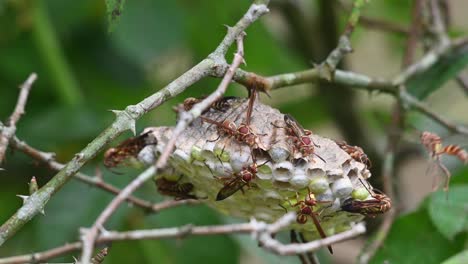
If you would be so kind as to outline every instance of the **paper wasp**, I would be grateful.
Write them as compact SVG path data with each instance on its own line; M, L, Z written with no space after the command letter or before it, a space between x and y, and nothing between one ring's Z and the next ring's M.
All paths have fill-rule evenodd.
M201 117L204 122L210 123L216 125L220 131L230 137L234 137L238 142L245 143L252 148L256 146L257 144L258 137L247 124L241 123L239 127L233 122L227 120L220 122L203 117Z
M210 108L219 111L224 112L228 110L231 106L232 103L230 101L238 99L237 97L231 96L227 96L222 98L221 98L213 103L210 107L202 113L202 114L209 110ZM193 98L195 97L190 97L185 99L183 103L174 108L175 111L178 112L181 110L188 111L192 109L194 105L200 102L207 97Z
M171 196L175 197L176 200L191 199L197 199L197 197L193 195L189 194L193 189L193 184L189 183L179 183L180 177L179 180L173 181L167 179L163 177L162 177L155 180L157 187L158 192L159 192L164 195Z
M138 154L145 146L157 144L156 138L150 136L150 131L145 133L138 136L129 138L122 142L118 145L116 147L110 148L105 152L104 156L104 160L103 162L106 167L109 168L115 167L126 161L128 159L133 157L135 158Z
M270 161L268 160L261 164L257 166L256 160L252 154L253 163L247 166L248 167L243 167L241 171L233 174L231 178L227 179L223 186L218 193L216 197L216 201L220 201L225 199L236 193L237 191L242 190L245 185L250 186L250 182L255 178L258 171L258 168Z
M357 213L373 218L380 214L385 213L391 209L392 205L391 199L382 192L376 189L371 189L366 186L360 178L361 183L366 189L369 193L371 195L372 199L360 201L353 198L349 198L342 203L341 209L346 212Z
M449 183L451 175L450 171L446 167L446 166L441 163L440 158L443 154L454 156L466 164L468 163L468 153L464 149L457 145L452 145L454 144L443 146L441 138L437 134L425 131L421 134L420 139L421 139L421 143L428 151L438 167L443 171L447 178L444 188L444 191L447 191L449 187ZM434 189L438 188L437 187L436 180L434 182Z
M361 147L348 145L345 141L341 141L343 142L336 142L339 147L347 153L355 160L364 164L365 164L368 169L371 168L372 164L370 160Z
M319 158L323 161L326 162L325 160L314 152L315 147L320 147L315 144L310 136L312 132L303 128L297 121L297 120L290 115L285 113L284 117L284 121L287 127L285 128L292 139L296 150L300 152L304 156L308 156L313 154Z
M321 238L325 238L327 237L324 231L321 226L316 212L312 208L318 204L318 202L313 194L308 188L308 192L304 199L305 200L299 200L298 194L296 192L297 198L297 202L290 205L293 207L299 206L299 210L297 212L297 216L296 220L299 224L303 224L307 223L309 215L311 217L314 224ZM333 250L331 246L328 246L328 249L331 254L333 254Z

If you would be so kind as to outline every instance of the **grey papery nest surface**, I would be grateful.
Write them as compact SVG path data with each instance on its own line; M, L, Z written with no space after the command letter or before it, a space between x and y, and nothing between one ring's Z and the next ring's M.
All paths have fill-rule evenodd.
M295 150L294 145L285 128L284 115L274 108L255 101L250 127L257 135L259 149L255 150L256 164L265 164L259 167L257 175L250 183L250 188L246 186L223 201L216 201L216 197L224 182L221 178L230 179L244 167L253 163L250 147L220 132L216 125L204 122L199 117L187 128L177 140L175 149L170 158L168 168L156 176L174 180L180 179L180 183L191 182L194 187L193 194L210 206L227 215L249 219L253 217L260 221L273 222L288 211L298 211L301 206L294 206L299 200L304 200L310 189L318 203L313 209L317 213L322 227L328 235L334 234L350 228L354 222L362 220L363 216L342 211L340 206L347 198L364 199L370 197L359 179L367 179L371 174L364 164L353 159L332 140L318 135L311 136L315 144L315 154L303 159L301 152ZM204 113L203 117L222 122L226 120L233 121L238 126L245 121L248 99L237 98L228 100L230 107L224 111L211 108ZM153 164L164 148L172 134L172 127L151 127L144 130L157 139L158 144L146 146L137 157L146 164ZM292 228L301 231L309 231L310 237L319 237L312 220L304 224L294 223Z

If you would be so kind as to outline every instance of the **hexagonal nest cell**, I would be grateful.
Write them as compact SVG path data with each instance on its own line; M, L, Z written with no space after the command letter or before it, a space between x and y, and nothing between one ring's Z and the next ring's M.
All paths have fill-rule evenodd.
M249 127L255 137L247 144L239 134L240 127L247 124L246 113L249 106L249 99L226 97L214 104L190 125L179 137L169 161L168 169L155 177L178 181L174 186L186 183L193 184L189 195L201 199L213 208L225 214L248 219L252 217L268 222L273 222L288 211L296 211L300 215L306 200L313 200L312 211L319 220L322 227L328 235L348 229L354 222L362 220L364 215L346 212L341 209L344 201L351 198L360 200L373 199L369 192L363 195L363 183L371 175L365 163L351 156L333 140L309 133L297 124L295 128L291 128L291 116L282 114L277 110L256 100L253 105ZM138 155L139 160L147 164L153 164L164 148L172 134L172 127L151 127L142 132L158 142L147 146ZM310 237L319 237L317 230L311 219L305 223L301 223L293 224L292 229L311 232ZM187 103L176 109L188 109ZM244 178L246 172L250 172L250 177ZM231 130L222 128L223 125L229 126ZM255 164L255 171L249 170Z

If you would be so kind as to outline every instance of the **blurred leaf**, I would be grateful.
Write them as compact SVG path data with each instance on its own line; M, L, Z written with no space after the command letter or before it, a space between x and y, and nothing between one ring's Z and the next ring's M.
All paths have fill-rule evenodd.
M294 264L299 263L299 258L295 256L280 256L270 252L260 247L259 246L257 241L253 240L250 236L246 235L234 235L230 236L233 237L241 247L248 255L247 256L249 260L263 260L259 263L273 263L290 264Z
M113 117L111 113L107 112L99 113L103 115L98 115L89 107L78 108L62 107L56 107L31 115L25 115L21 123L18 128L18 136L38 148L51 152L53 147L55 152L59 146L63 146L64 143L68 143L67 148L70 148L70 143L78 144L74 147L84 147L79 145L97 136L102 129L106 126L105 118L112 119ZM58 150L64 150L63 148Z
M468 184L468 166L463 166L462 168L452 175L450 183L451 186L457 185Z
M205 236L201 237L195 236L190 236L184 239L170 240L163 240L170 243L172 251L181 253L173 255L175 263L202 263L206 264L231 263L239 263L239 259L240 251L239 246L231 237L224 235L218 235L214 236ZM205 206L185 206L170 209L161 212L156 215L150 216L146 218L147 228L170 227L182 226L186 224L201 225L219 225L223 224L218 214L211 209Z
M45 216L38 215L35 223L37 226L37 238L38 244L43 249L55 247L60 245L67 241L73 241L79 239L78 231L80 227L90 226L98 215L113 198L112 195L99 189L95 188L74 180L72 180L63 187L49 202L45 208ZM106 225L108 229L115 229L124 218L129 211L129 207L123 206L119 208ZM53 236L49 235L52 231ZM119 181L126 180L122 178Z
M468 208L466 208L468 201L468 185L462 185L458 186L455 186L449 189L448 198L447 197L447 193L440 191L432 194L430 200L428 207L429 213L432 221L442 235L444 235L447 239L452 240L459 233L465 230L465 225L468 220Z
M107 0L105 1L106 5L106 8L108 17L109 27L109 32L112 32L115 28L117 24L120 19L125 4L125 0Z
M183 15L177 7L176 1L159 1L141 0L139 1L130 1L126 6L125 13L122 14L119 26L110 37L114 45L124 57L143 68L161 53L168 50L182 41L184 37L184 31L182 27Z
M250 1L210 1L206 0L198 1L184 0L183 3L187 9L185 22L189 31L190 41L190 48L195 52L195 60L199 60L205 57L215 49L226 33L226 29L225 25L232 26L241 18L249 6ZM241 68L264 75L276 74L282 72L289 72L304 69L303 58L299 58L294 52L288 49L278 41L274 39L266 26L261 23L262 19L251 25L246 31L247 35L244 40L245 52L245 59L248 65ZM236 48L233 44L226 56L227 62L231 61ZM206 19L206 14L210 14L210 19Z
M437 264L463 249L465 237L458 237L452 241L448 240L441 234L436 231L437 230L432 224L428 214L423 206L417 211L399 218L393 225L383 247L377 253L370 263L396 263L400 264L413 263Z
M109 256L109 262L105 263L174 263L176 252L170 245L167 240L142 240L138 241L126 241L114 243L112 247L111 254ZM126 221L117 229L121 230L134 230L146 228L144 225L145 215L139 208L138 210L134 210L126 217Z
M57 94L63 104L76 106L81 103L83 99L80 88L70 64L65 54L65 52L54 27L50 19L47 9L43 1L34 1L31 10L33 18L33 26L31 31L32 35L32 39L39 53L43 64L47 68L47 73L50 77Z
M313 126L321 123L325 123L328 118L324 110L324 105L323 98L316 96L312 96L305 96L298 98L294 98L297 100L290 100L280 105L280 108L283 113L287 113L291 115L296 118L298 122L304 126L304 128L309 129ZM314 107L307 108L310 110L305 112L303 107L307 105L311 105Z
M86 0L74 1L52 0L42 0L47 7L49 17L55 29L61 40L65 40L65 45L72 44L73 40L68 39L75 34L83 25L92 21L99 23L104 19L100 19L105 15L104 9L105 9L103 1ZM103 27L100 23L98 27ZM79 45L84 45L82 41Z
M465 250L460 253L452 257L451 257L443 262L441 263L444 264L464 264L468 263L468 250Z
M168 245L170 243L165 243L165 241L159 240L153 240L149 241L138 241L140 247L142 248L143 254L146 259L145 263L174 263L174 258L176 254L176 251Z
M441 58L437 63L425 71L418 74L409 79L407 87L408 92L420 99L424 99L430 94L441 87L444 83L453 78L468 65L468 46L462 46L455 49Z
M411 1L403 0L394 0L392 1L374 1L370 4L366 6L366 12L373 12L373 17L377 17L381 19L392 21L399 24L408 24L411 20Z

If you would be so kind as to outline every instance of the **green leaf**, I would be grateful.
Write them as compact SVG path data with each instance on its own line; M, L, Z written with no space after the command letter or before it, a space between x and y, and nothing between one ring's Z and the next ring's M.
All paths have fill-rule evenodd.
M445 236L447 239L452 240L459 233L466 230L466 224L468 221L468 212L466 207L468 203L468 185L461 185L450 188L448 194L442 191L435 193L430 197L430 201L428 207L429 214L433 223L441 234Z
M189 236L183 239L173 240L163 240L168 245L166 250L170 250L175 253L171 255L172 259L172 263L202 263L206 264L225 263L229 264L239 263L240 248L238 244L229 236L216 235L218 236ZM220 219L219 215L211 209L205 206L192 206L188 207L184 206L162 211L156 215L148 216L145 220L146 225L151 228L172 227L182 226L190 223L197 226L208 225L218 225L223 224Z
M419 99L423 99L433 92L440 88L446 82L454 77L468 65L468 49L464 46L452 50L435 64L427 70L416 75L408 80L407 91Z
M453 241L448 240L441 234L437 230L433 225L426 210L422 207L421 209L413 213L401 217L394 223L388 236L383 246L377 253L370 263L391 263L408 264L413 263L438 264L463 249L465 236L459 236Z
M185 18L184 14L178 7L176 1L160 1L141 0L137 1L130 1L126 6L125 12L122 16L120 25L110 37L111 43L121 56L141 69L145 69L152 62L164 53L181 46L184 41L184 31L182 24Z
M453 174L451 178L450 183L451 186L468 184L468 166L462 166L457 172Z
M107 0L105 1L106 5L106 8L108 16L109 26L109 32L112 32L115 28L117 24L120 19L123 9L125 2L125 0Z
M468 263L468 250L465 250L460 253L452 257L451 257L443 262L441 263L444 264L461 264Z

